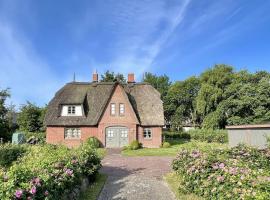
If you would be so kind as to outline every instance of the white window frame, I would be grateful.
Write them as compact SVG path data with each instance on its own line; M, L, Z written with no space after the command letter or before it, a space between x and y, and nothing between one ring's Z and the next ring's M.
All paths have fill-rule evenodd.
M116 114L116 104L115 103L111 103L110 106L110 114L113 116L117 115Z
M122 115L122 117L125 113L125 104L123 103L119 103L119 115Z
M150 128L144 128L143 131L143 138L149 140L153 139L152 138L152 129Z
M70 115L76 115L76 107L73 105L69 105L67 109L68 109L67 114Z
M81 139L81 129L79 128L65 128L64 133L64 139Z

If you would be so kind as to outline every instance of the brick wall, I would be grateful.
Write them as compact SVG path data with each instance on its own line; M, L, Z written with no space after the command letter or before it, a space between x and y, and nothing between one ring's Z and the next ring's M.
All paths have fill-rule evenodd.
M147 127L145 128L150 128L152 132L152 138L150 139L144 139L143 134L143 127L139 126L138 127L138 141L143 144L143 147L153 148L157 148L161 146L162 142L162 128L160 127Z
M111 98L107 106L99 123L97 127L77 127L81 129L81 139L64 139L64 127L47 127L47 135L46 142L52 144L64 144L70 147L78 146L84 141L88 138L93 136L98 138L105 147L105 132L107 127L120 126L127 127L129 132L129 144L134 140L138 140L142 143L144 147L160 147L162 138L161 134L162 132L162 127L147 127L152 129L152 140L147 140L143 138L143 128L138 125L139 123L137 118L129 101L127 96L122 87L118 85L115 89L114 93ZM125 114L120 116L119 111L119 104L122 103L125 105ZM111 115L110 108L111 103L115 103L116 107L116 114L113 116Z

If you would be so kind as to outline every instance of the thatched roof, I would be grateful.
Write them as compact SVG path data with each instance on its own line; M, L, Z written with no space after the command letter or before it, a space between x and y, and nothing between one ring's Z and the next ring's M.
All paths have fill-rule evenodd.
M119 84L123 87L139 120L139 124L146 126L164 126L163 104L160 98L159 92L147 83L143 83L121 84L117 82L100 82L98 83L72 82L67 84L57 92L49 104L47 113L45 117L45 124L48 126L92 126L97 125L116 86ZM83 105L84 111L82 116L77 117L61 116L61 109L62 105L67 105L69 104L78 104Z

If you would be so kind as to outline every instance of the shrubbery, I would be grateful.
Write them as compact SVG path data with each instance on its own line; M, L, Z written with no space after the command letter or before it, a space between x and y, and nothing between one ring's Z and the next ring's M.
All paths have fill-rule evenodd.
M8 143L6 144L0 145L0 167L7 167L12 164L13 161L17 160L17 158L21 156L25 153L26 149L27 148L23 145L13 145Z
M191 138L195 140L210 142L215 142L224 143L228 142L228 134L226 130L220 130L202 129L194 129L187 132L189 133Z
M169 148L171 146L169 142L164 142L162 145L163 148Z
M177 157L173 162L173 168L181 179L179 191L186 193L194 193L207 199L270 199L270 149L262 150L244 146L239 146L231 149L221 150L212 150L208 152L202 152L198 150L184 150L180 151Z
M131 142L129 146L125 147L124 148L124 149L135 150L142 148L142 144L140 143L136 140L135 140Z
M0 170L0 200L13 199L61 199L63 192L67 192L71 190L73 186L79 183L82 177L86 177L93 178L101 166L100 159L91 145L85 143L77 149L69 149L63 146L43 145L45 146L29 146L26 155L23 157L18 159L9 169L5 170L4 169Z
M163 134L163 139L164 137L166 142L166 140L177 139L192 139L201 141L212 142L224 143L228 142L228 134L226 130L222 130L200 129L196 129L186 132L174 132L164 131Z
M87 139L86 143L89 145L94 148L99 148L100 146L100 141L95 137L91 137Z

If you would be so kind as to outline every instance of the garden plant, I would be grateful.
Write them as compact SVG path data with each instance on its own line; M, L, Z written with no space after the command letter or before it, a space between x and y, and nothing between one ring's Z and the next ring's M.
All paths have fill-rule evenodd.
M230 149L215 149L207 151L193 150L182 149L178 154L172 165L174 170L179 178L180 182L179 190L183 193L193 193L206 199L270 199L270 149L261 150L243 145L238 146Z
M87 142L76 149L69 149L63 146L45 145L28 146L25 154L17 159L10 167L0 167L0 200L15 199L61 199L64 193L68 194L76 185L80 184L81 180L86 177L90 180L93 180L98 171L101 166L100 161L95 149Z

